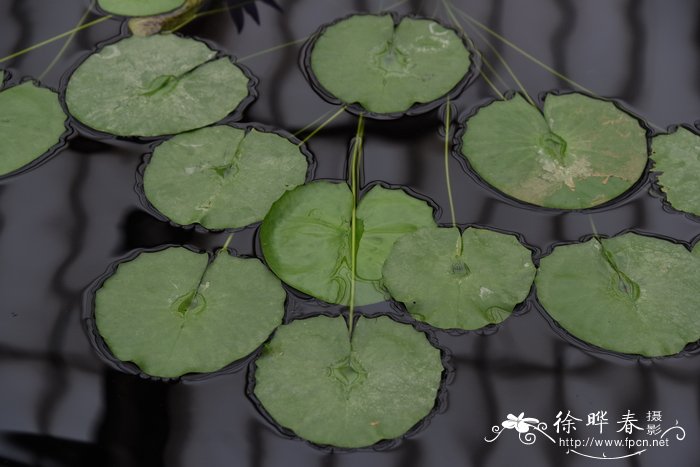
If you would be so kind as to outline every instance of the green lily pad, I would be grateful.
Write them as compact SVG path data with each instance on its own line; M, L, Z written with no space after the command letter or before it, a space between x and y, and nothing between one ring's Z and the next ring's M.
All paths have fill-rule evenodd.
M475 172L489 184L508 195L525 202L544 207L562 209L585 209L605 203L627 191L643 174L647 161L647 143L645 133L638 120L619 109L613 103L574 93L562 95L547 95L542 113L517 94L507 101L494 101L467 120L461 150Z
M122 16L147 16L156 15L172 11L178 8L184 4L186 0L97 0L101 9L111 14Z
M700 340L700 294L700 256L692 254L683 246L664 240L628 233L620 236L600 241L593 239L583 243L556 247L552 254L542 259L536 279L538 298L545 309L562 327L577 338L607 350L647 356L661 356L679 353L686 344Z
M65 123L67 118L60 105L58 95L51 90L39 86L31 81L11 87L0 92L0 176L7 174L21 168L37 159L59 143L62 136L66 131ZM0 84L4 78L0 74Z
M467 228L461 236L459 230L451 228L426 228L400 238L395 244L383 267L384 285L394 299L404 303L407 309L415 318L440 328L454 328L473 330L505 320L517 305L527 297L535 276L535 268L531 260L531 252L522 245L515 236L473 227Z
M321 93L349 104L358 104L371 113L385 114L406 112L415 104L422 104L437 100L458 86L468 73L471 64L470 53L462 39L453 31L432 20L404 17L396 25L391 15L354 15L324 27L310 44L311 52L307 55L306 72L318 81Z
M399 324L386 317L371 319L360 317L356 323L351 342L344 319L320 316L281 325L256 362L254 394L278 424L295 432L298 436L318 444L350 448L369 446L381 440L395 438L404 434L429 413L434 407L443 369L439 350L430 345L424 334L405 324Z
M307 159L296 144L284 137L274 133L253 128L235 128L228 126L215 126L201 129L176 136L156 148L144 174L144 188L146 196L156 209L175 222L182 225L198 223L209 229L237 228L261 221L273 203L288 190L304 183L308 168Z
M95 295L95 321L98 330L114 356L120 360L134 362L144 373L159 377L177 377L187 373L216 371L230 363L246 356L263 343L282 320L286 295L278 280L256 259L237 258L220 251L210 263L208 254L199 254L180 247L173 247L161 251L142 253L133 260L120 264L114 274L108 278Z
M66 89L66 103L72 115L84 124L97 130L121 136L156 136L180 133L209 125L220 120L249 100L249 80L245 73L227 57L217 58L217 53L202 42L169 34L144 37L130 37L106 46L86 59L71 76Z
M262 224L260 235L262 249L267 263L274 273L286 283L307 294L330 303L349 304L351 284L351 233L352 193L345 183L334 183L326 181L315 181L286 193L274 204ZM355 305L365 305L383 301L386 297L380 286L382 266L394 243L398 238L419 228L435 225L432 215L432 208L425 202L412 197L400 189L389 189L376 185L360 200L357 210L357 269Z
M654 136L652 143L652 157L654 161L654 170L661 173L658 176L658 182L668 201L675 209L700 216L700 170L700 136L680 126L673 134Z

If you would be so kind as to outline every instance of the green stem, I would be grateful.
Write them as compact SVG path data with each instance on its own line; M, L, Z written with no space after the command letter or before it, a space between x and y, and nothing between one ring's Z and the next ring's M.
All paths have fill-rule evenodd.
M346 106L342 106L341 108L330 117L322 123L312 132L297 145L301 146L304 144L335 119L346 110Z
M528 102L533 106L537 107L522 83L503 57L484 35L474 28L474 31L477 35L495 55L497 59L501 62L506 70L523 94ZM455 16L449 3L449 0L442 0L449 15L455 23L459 24L458 20ZM484 63L488 63L483 55L482 57ZM492 68L489 62L488 66Z
M446 100L445 123L444 152L444 164L446 184L452 223L452 228L457 229L457 225L453 198L451 184L451 180L449 166L449 158L450 138L451 122L452 118L451 113L451 105L449 95ZM461 234L459 234L457 240L455 247L455 253L457 257L462 256L462 243Z
M384 10L385 11L391 10L401 5L406 3L409 0L400 0L395 3L390 5L390 6L385 7Z
M348 325L350 340L352 338L354 322L356 278L357 266L357 207L359 199L358 181L359 175L359 163L362 156L362 150L364 134L364 117L362 113L358 120L358 124L355 138L353 143L353 147L350 165L350 180L352 196L351 223L351 276Z
M248 55L238 59L238 62L243 62L252 58L256 57L275 51L282 49L305 42L307 40L308 36L306 37L295 40L282 44Z
M112 16L108 15L89 22L53 37L38 43L0 59L0 63L2 63L15 58L61 39L96 25L112 18Z
M39 75L38 80L41 82L48 72L53 68L63 55L74 38L78 31L79 30L74 29L62 46L58 53L53 59L43 72ZM92 0L89 6L78 22L75 28L82 26L85 21L89 15L92 11L95 5L95 0Z
M442 5L447 12L451 19L453 26L459 29L464 35L466 37L466 33L461 25L457 19L451 11L447 7L447 5L444 0L440 0L442 1L437 3L433 17L437 11L439 6ZM505 96L501 92L495 85L491 79L490 80L483 70L481 70L480 76L499 97L501 100L505 100ZM474 47L476 53L482 61L486 64L488 63L485 58L478 48ZM503 81L498 74L494 70L494 74L499 80ZM494 68L488 64L487 67Z
M299 130L292 134L296 137L304 133L310 128L312 127L325 118L334 110L331 108L318 117L314 120Z
M229 234L224 244L220 250L221 251L228 251L229 246L234 236L234 233L230 233L232 234Z
M444 164L446 183L450 211L452 223L452 227L456 228L457 225L453 199L451 185L451 181L449 167L449 154L450 140L451 118L451 107L450 98L448 97L446 101L445 120L444 154Z

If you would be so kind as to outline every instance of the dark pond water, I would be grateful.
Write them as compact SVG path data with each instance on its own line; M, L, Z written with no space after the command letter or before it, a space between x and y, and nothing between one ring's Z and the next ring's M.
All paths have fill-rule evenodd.
M510 429L491 444L483 440L510 414L532 416L550 425L546 432L557 437L552 425L559 410L582 419L571 436L584 440L598 433L597 427L585 426L589 412L606 411L609 423L600 439L625 440L621 417L630 410L644 429L648 412L661 411L663 430L677 423L687 431L684 442L669 433L670 446L650 448L640 455L612 462L617 466L697 466L700 450L700 355L643 361L598 353L562 335L533 304L491 333L435 334L450 355L445 401L427 426L380 451L331 452L285 436L264 418L246 394L247 366L212 378L172 383L151 381L113 369L98 357L85 334L81 318L85 290L116 261L139 249L181 243L210 250L223 244L226 234L179 229L157 218L144 207L135 188L136 174L147 145L74 134L66 148L30 172L0 180L0 465L52 466L364 466L594 466L607 461L586 458L554 444L542 435L528 447ZM693 124L700 108L700 3L690 0L529 0L459 0L453 4L492 27L535 56L602 96L617 97L631 110L661 128L678 123ZM364 179L408 186L442 207L438 221L449 223L438 110L422 116L367 124ZM321 24L355 11L377 11L382 0L302 0L281 2L284 14L260 3L260 26L247 15L241 34L226 13L199 19L182 32L208 39L239 58L309 35ZM453 157L451 169L458 221L517 232L540 254L560 242L571 242L591 233L588 214L533 210L503 198L479 183ZM298 70L298 47L289 47L244 61L260 79L260 98L248 109L245 119L296 131L333 108L314 93ZM629 196L591 214L600 234L612 235L630 228L690 244L700 233L699 222L665 208L646 179ZM89 1L3 0L0 4L0 58L73 27ZM318 160L317 178L344 178L348 142L355 132L356 117L344 115L311 140L309 147ZM45 83L58 89L63 74L97 43L121 33L121 22L111 19L80 33L62 59L46 74ZM499 42L494 42L531 95L571 86ZM40 75L62 46L58 42L0 65L11 69L14 79ZM455 103L463 115L492 95L486 84L479 79ZM316 304L292 296L288 302L287 320L321 311ZM256 255L255 227L237 234L232 245L241 254ZM431 16L439 5L433 0L411 0L394 9ZM600 457L624 456L644 448L578 448L579 452ZM478 36L474 38L490 62L499 63ZM495 68L514 87L501 64ZM389 309L384 304L365 311L377 312ZM637 439L653 438L635 430Z

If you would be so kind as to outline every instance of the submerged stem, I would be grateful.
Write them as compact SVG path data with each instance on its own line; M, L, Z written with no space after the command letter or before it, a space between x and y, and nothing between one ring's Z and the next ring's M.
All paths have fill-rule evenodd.
M232 240L234 236L234 233L231 233L227 238L224 244L220 250L218 251L227 251Z
M442 5L450 17L454 27L458 28L466 37L466 32L448 6L445 0L441 0L441 4L439 1L436 6L435 12L437 12L439 5ZM501 100L505 100L505 96L501 92L495 85L491 79L490 80L483 70L479 74L494 92L498 95ZM474 48L475 52L484 63L488 63L483 55L476 46ZM503 81L498 74L494 71L494 75L501 81ZM490 63L486 66L490 67Z
M456 227L457 225L452 193L449 166L449 154L450 140L451 118L451 105L449 95L446 100L445 121L445 125L444 129L445 133L444 140L444 166L447 191L452 223L452 227Z
M340 114L346 110L346 106L342 106L340 109L322 123L296 146L301 146L309 140L325 127L338 117Z
M108 15L89 22L53 37L38 43L0 59L0 63L2 63L20 56L56 41L103 22L112 18L112 16Z
M445 113L445 121L444 152L444 165L446 185L450 210L451 215L452 227L457 230L457 225L453 198L451 184L451 180L449 166L449 149L450 145L451 115L451 103L448 95L446 102ZM456 256L461 256L462 252L462 246L461 235L458 235L458 239L455 248Z
M357 258L357 209L359 193L358 186L359 170L360 160L362 156L362 150L364 134L364 115L360 114L355 138L353 143L353 147L350 165L350 180L352 196L351 223L351 271L348 327L350 339L352 339L354 324L355 292L356 286Z
M264 50L247 55L238 59L237 62L243 62L252 58L259 56L288 47L302 43L306 41L309 36L298 39L274 46Z
M57 54L41 74L39 75L38 80L41 82L48 72L53 68L63 55L79 30L74 29L65 42ZM76 26L78 28L83 25L83 24L89 15L92 11L95 5L95 0L91 0L90 4L80 19Z
M536 106L533 100L532 100L524 86L515 73L504 58L493 45L489 42L487 38L476 29L473 29L476 34L486 45L503 65L506 70L523 94L526 99L532 106ZM450 0L442 0L449 15L456 24L460 24L452 11L452 8L450 4ZM486 59L482 55L482 59L489 66L500 80L503 81Z

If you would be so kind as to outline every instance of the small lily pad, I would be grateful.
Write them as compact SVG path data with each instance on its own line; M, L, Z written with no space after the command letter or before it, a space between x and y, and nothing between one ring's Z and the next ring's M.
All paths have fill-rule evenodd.
M217 58L217 53L202 42L169 34L144 37L130 37L106 46L86 59L71 76L66 89L66 102L71 114L84 124L97 130L121 136L156 136L180 133L209 125L220 120L249 101L251 83L243 70L226 57Z
M700 340L700 294L700 256L692 254L683 246L664 240L628 233L620 236L600 241L593 239L583 243L556 247L552 254L542 259L536 279L538 298L545 309L563 328L579 339L608 350L651 357L676 354L688 344Z
M531 254L514 236L474 227L465 229L463 236L454 228L426 228L402 237L396 242L383 267L384 285L394 299L404 303L407 309L415 318L440 328L454 328L472 330L503 321L510 315L515 306L527 297L535 276L535 268L531 260Z
M123 361L134 362L144 373L159 377L177 377L187 373L216 371L230 363L246 356L263 343L282 320L286 295L280 283L259 260L233 257L220 251L211 262L207 254L199 254L181 247L173 247L161 251L142 253L133 260L120 264L114 274L108 278L95 295L95 322L99 332L115 357Z
M404 434L429 413L434 407L443 369L439 351L428 342L425 335L409 325L397 323L386 317L371 319L360 317L356 323L351 342L344 319L319 316L281 326L256 362L254 393L265 409L280 426L293 430L298 436L318 444L350 448L369 446L381 440L395 438Z
M182 225L198 223L209 229L237 228L261 221L267 213L273 203L288 190L304 183L308 168L307 158L295 143L278 134L249 127L216 126L178 135L157 147L144 173L144 188L146 196L156 209L175 222Z
M260 238L266 261L271 270L286 283L307 294L330 303L349 304L351 284L351 235L352 193L345 183L334 183L326 181L316 181L287 192L274 204L262 224ZM423 227L435 226L431 207L424 201L412 197L400 189L389 189L376 185L360 200L357 210L357 269L355 305L365 305L383 301L386 297L380 286L382 266L394 243L399 237Z
M126 16L147 16L156 15L169 12L178 8L184 4L186 0L97 0L101 9L113 15Z
M465 79L471 64L470 53L461 37L453 31L432 20L407 17L401 18L397 24L391 15L353 15L326 26L309 42L310 52L307 56L307 69L321 94L348 104L358 104L368 111L378 114L403 113L416 104L430 103L449 93Z
M700 136L680 126L673 134L654 136L652 143L652 157L654 161L654 171L659 172L658 182L668 201L675 209L700 216L700 157Z
M21 168L37 159L59 143L62 136L66 131L65 123L67 118L62 109L57 94L51 90L39 86L31 81L0 91L0 176L7 174ZM0 74L0 85L4 76Z
M611 102L595 99L576 93L560 95L550 94L545 98L543 114L518 94L505 101L494 101L467 120L461 150L474 171L489 184L506 194L522 201L544 207L562 209L582 209L594 207L616 198L634 185L644 172L647 161L647 143L645 133L639 121L618 108Z

